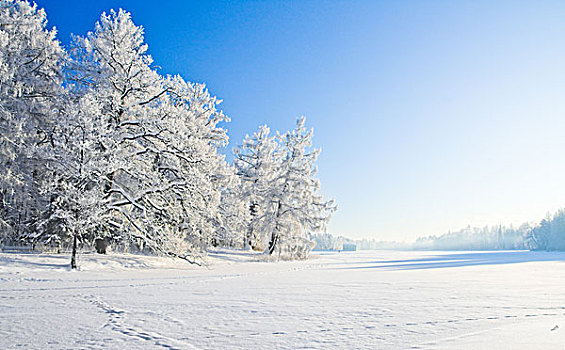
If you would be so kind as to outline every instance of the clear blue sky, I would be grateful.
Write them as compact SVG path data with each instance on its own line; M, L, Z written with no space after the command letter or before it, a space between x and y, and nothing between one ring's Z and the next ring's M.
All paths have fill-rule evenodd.
M240 1L91 1L38 0L39 6L46 9L50 25L58 27L62 41L68 43L70 33L83 34L92 29L101 12L122 7L132 13L134 22L144 26L149 50L162 73L179 73L187 80L206 83L211 92L224 100L223 109L233 120L227 126L232 147L263 123L282 131L292 127L301 114L315 130L315 145L322 148L319 166L324 195L337 199L340 208L330 226L330 233L387 240L405 240L469 226L512 224L541 219L548 212L565 206L565 2L529 1Z

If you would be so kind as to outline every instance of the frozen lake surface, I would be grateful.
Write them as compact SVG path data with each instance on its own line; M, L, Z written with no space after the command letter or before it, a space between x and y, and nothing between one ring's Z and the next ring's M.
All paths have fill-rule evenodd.
M67 255L0 254L0 349L138 349L488 349L565 349L565 253L527 252L408 252L376 251L316 253L307 261L270 263L257 261L257 255L241 252L220 251L210 254L210 268L198 268L177 260L129 255L81 255L81 271L69 271Z

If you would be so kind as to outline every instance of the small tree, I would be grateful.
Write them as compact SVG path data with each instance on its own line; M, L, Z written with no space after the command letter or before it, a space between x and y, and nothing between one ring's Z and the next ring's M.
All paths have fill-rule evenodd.
M234 163L236 171L242 182L241 194L249 215L249 221L245 235L245 246L249 245L251 248L264 250L267 246L268 234L272 229L272 203L279 174L282 156L274 136L270 136L270 129L266 126L262 126L251 136L247 135L242 145L234 150L235 156Z
M313 130L306 130L304 117L298 119L296 129L290 131L280 137L285 154L281 164L277 181L277 186L272 189L272 215L273 227L267 251L271 255L278 246L283 245L278 249L285 250L292 257L304 257L312 247L308 238L310 232L316 232L325 231L327 224L336 208L333 200L325 201L319 193L320 187L320 181L314 178L317 170L315 165L320 149L311 149L312 144Z
M319 154L319 150L311 150L312 130L308 131L304 128L305 118L299 118L296 129L278 136L278 144L275 137L269 136L269 130L265 125L251 137L247 136L242 146L235 150L235 163L244 184L244 194L248 203L251 217L247 237L252 244L261 245L267 254L272 254L277 250L293 258L304 258L312 247L309 237L310 233L324 231L327 223L336 207L333 201L324 201L319 193L320 183L315 177L316 171L315 162Z

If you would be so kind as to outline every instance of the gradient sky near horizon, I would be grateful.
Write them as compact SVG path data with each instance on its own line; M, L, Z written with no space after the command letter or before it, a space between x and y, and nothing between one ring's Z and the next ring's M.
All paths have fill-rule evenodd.
M150 53L162 73L180 74L189 81L206 83L211 93L223 99L222 109L233 120L225 126L230 134L230 149L263 123L281 132L293 128L297 117L304 115L315 132L315 145L323 149L318 164L324 194L337 200L339 206L328 231L355 238L366 237L381 240L410 240L422 235L439 234L469 226L506 225L538 220L565 205L565 7L564 1L158 1L88 1L36 0L47 12L50 27L57 26L62 43L69 43L70 33L82 35L89 31L104 10L123 8L131 12L134 23L144 26Z

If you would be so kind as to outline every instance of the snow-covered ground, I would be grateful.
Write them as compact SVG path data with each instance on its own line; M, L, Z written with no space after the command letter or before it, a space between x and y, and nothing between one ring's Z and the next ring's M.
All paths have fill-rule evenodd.
M81 255L81 271L68 271L68 255L0 254L0 348L5 349L133 349L137 348L200 349L546 349L565 349L565 253L519 252L368 252L316 253L310 260L294 262L261 262L251 253L220 251L210 254L208 268L188 266L186 262L162 258L127 255Z

